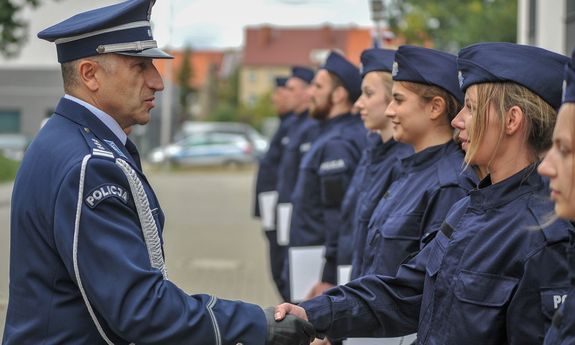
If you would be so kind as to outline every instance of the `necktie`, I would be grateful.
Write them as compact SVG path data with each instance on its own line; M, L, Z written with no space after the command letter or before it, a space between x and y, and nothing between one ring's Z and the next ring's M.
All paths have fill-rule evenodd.
M140 171L141 170L142 170L141 162L139 153L134 143L128 138L126 142L125 146L128 152L132 157L136 164Z

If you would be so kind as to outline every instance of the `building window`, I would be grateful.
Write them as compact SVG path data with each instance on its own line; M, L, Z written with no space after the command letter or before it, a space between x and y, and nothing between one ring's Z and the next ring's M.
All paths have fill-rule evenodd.
M569 0L566 3L566 21L565 25L566 33L566 45L565 43L566 50L565 54L570 55L575 47L575 1Z
M256 71L249 71L248 78L250 82L256 82L257 80L257 76L255 72Z
M21 128L20 127L21 118L20 111L16 110L4 110L0 109L0 134L9 134L20 133Z
M251 107L251 108L255 107L257 101L257 97L254 95L250 95L247 102L249 107Z
M528 3L528 43L532 45L536 45L538 43L536 42L537 36L537 0L529 0Z

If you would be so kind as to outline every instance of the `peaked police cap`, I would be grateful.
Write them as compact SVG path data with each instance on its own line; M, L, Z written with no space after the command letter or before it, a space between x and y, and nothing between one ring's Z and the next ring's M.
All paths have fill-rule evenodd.
M43 39L56 44L59 62L62 63L100 54L110 53L151 58L171 58L173 57L158 48L157 43L153 38L150 23L151 10L156 0L129 0L120 3L80 13L48 28L38 33L38 38Z

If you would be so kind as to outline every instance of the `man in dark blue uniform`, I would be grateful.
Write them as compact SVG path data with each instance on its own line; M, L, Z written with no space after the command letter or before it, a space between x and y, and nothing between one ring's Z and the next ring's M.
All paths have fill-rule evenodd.
M303 141L309 143L313 138L311 134L317 125L317 121L309 117L307 113L309 106L309 97L306 93L315 73L312 69L302 66L294 66L291 70L291 75L286 82L286 104L293 114L293 119L281 140L283 150L277 165L277 182L276 186L278 207L284 210L291 197L301 157L306 152L299 152ZM289 287L283 275L287 254L286 239L290 229L286 229L285 214L274 209L277 216L276 223L276 249L274 253L270 253L270 258L278 268L278 276L274 276L274 281L283 301L289 301Z
M276 188L278 173L278 166L286 145L286 135L290 127L295 120L295 116L288 104L288 91L286 87L287 77L276 77L275 81L276 85L272 95L272 102L279 119L279 125L271 139L266 154L260 159L256 178L254 214L255 217L260 218L264 232L268 242L268 248L270 269L275 285L281 285L281 273L283 262L279 253L282 249L277 242L277 235L275 218L277 201L277 192Z
M155 93L163 89L163 82L152 62L154 58L172 58L158 48L149 23L153 0L131 0L79 14L40 32L38 37L56 43L63 74L65 93L54 113L27 150L15 182L12 201L11 226L10 289L3 344L278 344L308 344L314 329L305 329L309 324L293 321L284 324L272 322L271 309L262 310L259 306L238 301L228 301L204 294L188 295L168 280L162 247L163 213L153 190L143 173L136 148L123 131L133 125L147 123L155 103Z
M361 80L359 70L343 56L335 52L331 52L325 63L316 74L310 92L312 103L311 115L320 121L321 133L301 162L297 182L292 195L293 213L291 218L289 243L291 252L295 253L298 247L322 246L331 241L330 236L336 235L335 230L341 222L340 205L366 142L367 132L359 116L351 113L353 105L361 93ZM320 283L313 287L313 294L321 293L327 287L335 283L335 277L322 277ZM289 267L290 271L298 267Z

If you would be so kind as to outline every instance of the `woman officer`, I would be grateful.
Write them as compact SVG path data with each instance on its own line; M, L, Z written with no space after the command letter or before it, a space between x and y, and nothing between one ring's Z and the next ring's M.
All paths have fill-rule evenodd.
M548 193L545 182L536 172L538 158L551 144L551 133L560 102L562 70L568 58L539 48L508 43L481 43L464 48L459 52L458 63L462 88L466 92L465 107L452 122L461 131L459 135L465 149L467 165L475 164L488 173L476 190L453 206L435 239L408 262L402 265L395 277L370 275L330 290L323 295L297 306L286 304L276 307L276 320L288 312L310 320L317 330L335 336L403 335L417 330L417 344L541 344L559 296L564 295L569 284L566 255L573 229L568 222L559 220L549 225L546 216L554 205L543 197Z
M575 152L575 71L573 67L575 56L574 52L572 62L565 67L565 86L563 104L560 109L553 136L553 145L538 168L538 172L542 175L549 177L550 181L551 197L555 203L555 214L561 218L575 222L575 194L574 189L575 181L574 158ZM573 286L575 274L575 252L572 247L569 253L570 266L571 287L567 296L558 296L558 300L566 299L554 316L553 321L545 340L544 345L550 345L571 344L575 343L575 290Z
M353 261L353 278L369 274L394 275L402 262L411 254L418 251L425 241L425 237L431 238L438 229L450 207L476 185L477 179L472 170L461 173L465 155L453 139L453 129L449 123L461 108L463 98L456 75L456 56L432 49L410 46L402 46L396 51L393 76L392 100L384 113L392 123L394 139L412 147L415 153L401 160L399 168L400 174L387 189L374 210L368 223L367 234L362 238L358 231L358 252L363 252L363 257Z
M345 277L345 268L352 264L352 257L362 248L357 248L353 245L355 236L359 232L361 219L369 218L377 201L392 181L391 169L400 159L410 155L413 151L410 146L398 142L393 139L393 132L390 119L385 116L385 111L391 99L392 79L391 74L395 51L387 49L371 48L363 51L360 58L361 62L362 93L354 105L359 111L365 127L370 131L368 143L344 197L341 207L342 217L342 223L338 230L338 236L333 237L337 242L329 244L327 249L322 281L333 284L339 283L343 280L348 281L350 277Z

